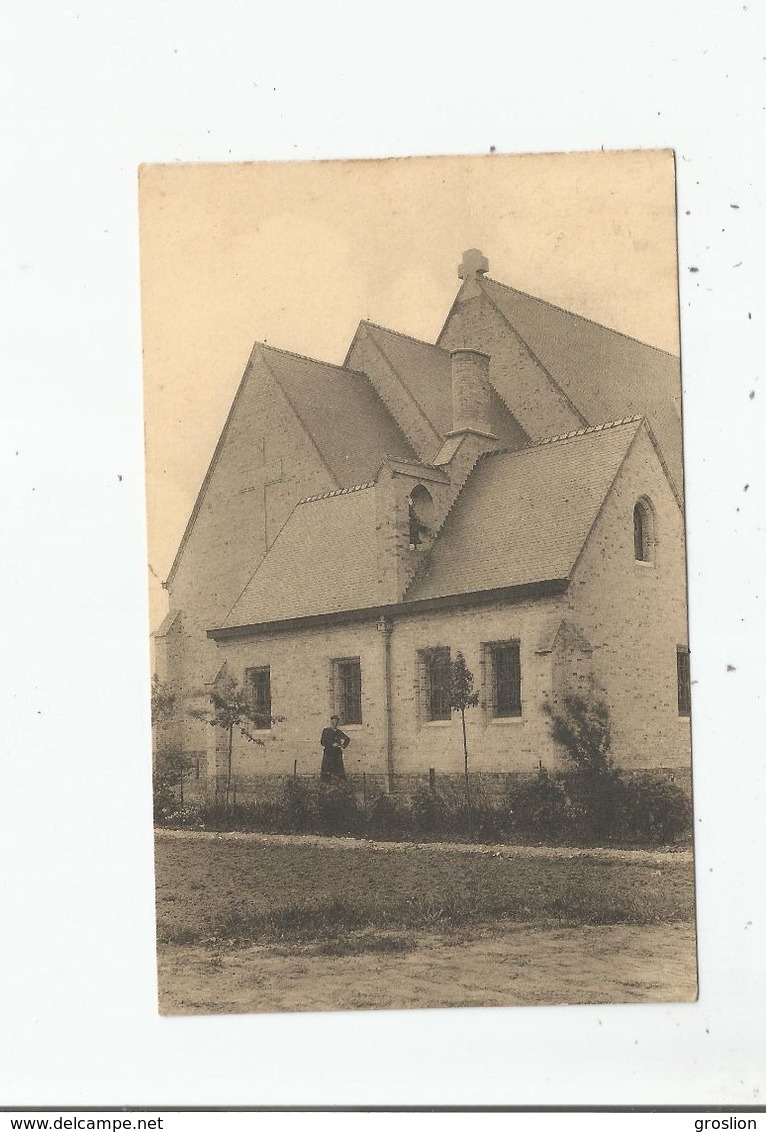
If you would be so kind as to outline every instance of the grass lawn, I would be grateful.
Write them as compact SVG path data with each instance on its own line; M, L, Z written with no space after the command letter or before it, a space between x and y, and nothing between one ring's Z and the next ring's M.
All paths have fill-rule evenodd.
M443 927L462 928L500 917L517 922L555 921L570 924L648 924L686 922L693 920L693 867L689 860L669 853L666 860L614 860L580 856L569 859L467 853L445 847L401 845L394 851L380 851L362 842L353 849L312 844L262 842L255 839L197 839L192 835L183 839L158 838L156 852L158 935L160 943L189 944L213 939L258 942L341 938L368 928Z

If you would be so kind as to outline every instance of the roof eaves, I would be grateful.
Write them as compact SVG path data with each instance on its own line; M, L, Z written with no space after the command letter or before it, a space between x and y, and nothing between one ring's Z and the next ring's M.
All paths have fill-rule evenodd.
M233 639L258 633L265 634L331 623L340 623L400 614L406 616L429 612L433 609L480 605L504 599L519 601L529 597L544 597L563 592L569 584L569 578L554 578L465 593L450 594L383 605L361 607L353 609L305 615L297 617L235 626L223 626L206 630L206 636L217 641Z

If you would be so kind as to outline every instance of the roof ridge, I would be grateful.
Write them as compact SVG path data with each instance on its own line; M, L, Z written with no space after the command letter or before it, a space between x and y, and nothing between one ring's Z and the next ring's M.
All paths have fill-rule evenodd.
M303 504L325 499L344 495L375 487L375 480L364 483L320 493L299 499L296 506Z
M445 354L450 352L436 344L393 329L374 322L368 319L363 319L359 321L363 325L376 329L430 348Z
M678 360L678 355L662 348L643 341L618 329L606 325L577 312L554 303L542 298L519 289L489 276L483 276L487 281L505 289L554 309L614 334L618 335L628 340Z
M521 454L532 449L568 440L577 437L596 433L644 420L644 414L636 414L631 416L592 426L585 427L562 434L541 438L516 448L494 449L482 454L481 459L503 454Z
M366 375L357 370L353 369L342 364L333 363L317 358L306 355L280 347L273 346L265 342L255 342L253 349L260 348L310 362L314 364L346 373L363 378L367 381Z

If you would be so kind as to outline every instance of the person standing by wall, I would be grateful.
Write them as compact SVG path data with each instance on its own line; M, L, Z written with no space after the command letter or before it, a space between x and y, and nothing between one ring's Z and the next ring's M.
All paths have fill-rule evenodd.
M330 721L330 726L323 729L320 740L323 752L320 775L322 782L345 777L345 770L343 760L343 752L348 746L351 740L339 727L340 718L336 715L332 715Z

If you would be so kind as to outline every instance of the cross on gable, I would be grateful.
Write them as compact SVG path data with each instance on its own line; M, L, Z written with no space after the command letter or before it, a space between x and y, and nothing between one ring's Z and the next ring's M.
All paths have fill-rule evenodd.
M458 277L464 280L472 279L485 274L489 269L489 264L487 259L479 249L469 249L464 252L462 262L458 269Z

